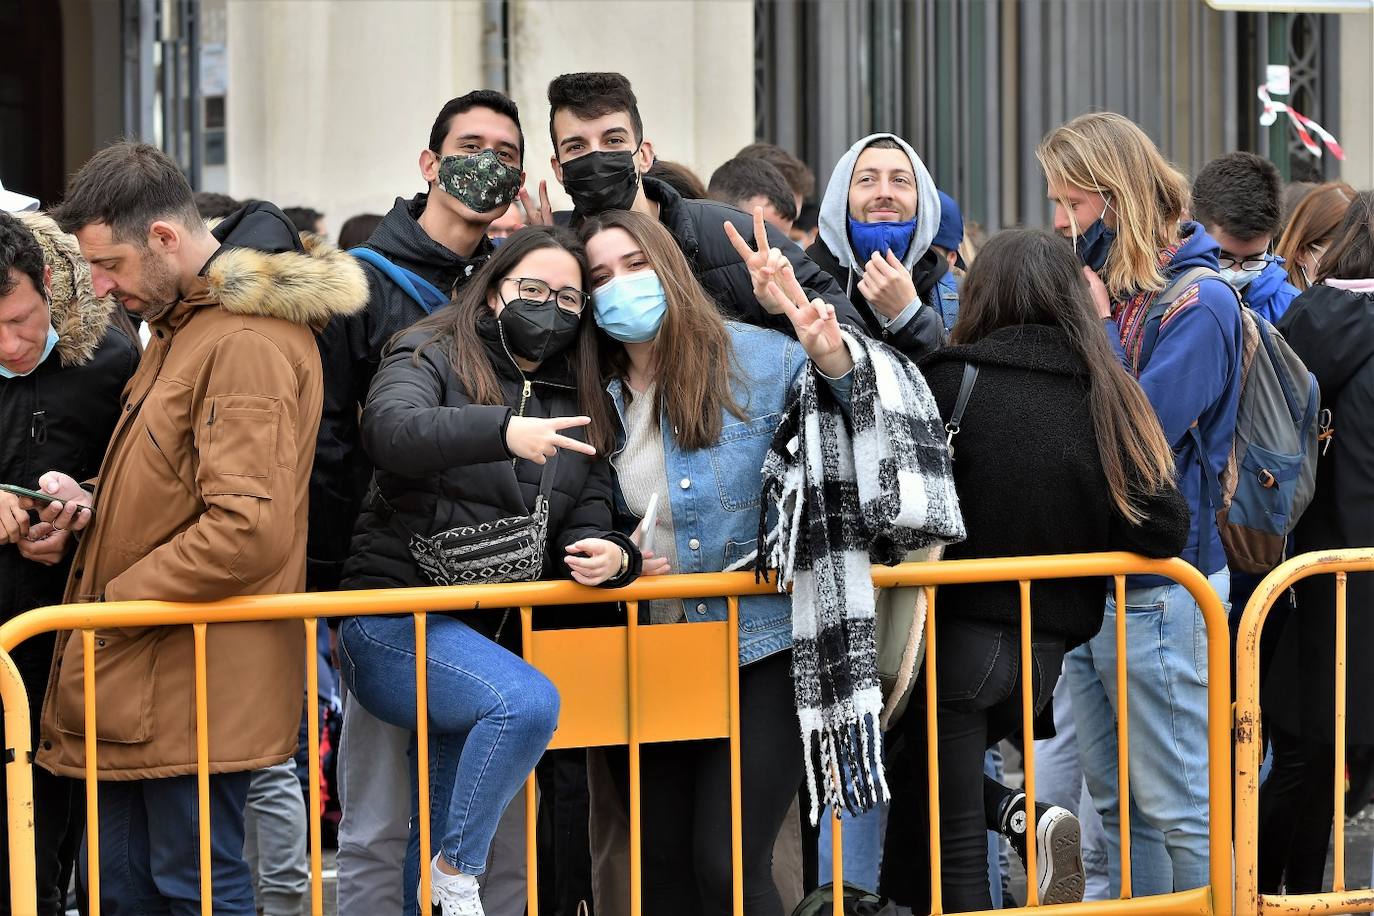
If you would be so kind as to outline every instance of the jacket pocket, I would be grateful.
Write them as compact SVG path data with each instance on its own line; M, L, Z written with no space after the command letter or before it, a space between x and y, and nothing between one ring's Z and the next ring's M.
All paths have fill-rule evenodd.
M709 456L718 487L722 508L727 511L738 511L757 508L760 502L762 464L773 435L782 419L782 413L771 413L751 420L724 425L718 443L709 449Z
M96 630L95 639L96 732L98 740L124 744L144 743L152 739L158 648L165 633L158 627L138 630ZM85 735L83 640L76 630L67 641L58 678L56 701L56 725L59 730L70 735Z
M220 396L212 399L204 428L208 446L204 450L200 471L203 495L240 495L270 499L272 470L277 463L277 445L281 412L279 399L259 396Z

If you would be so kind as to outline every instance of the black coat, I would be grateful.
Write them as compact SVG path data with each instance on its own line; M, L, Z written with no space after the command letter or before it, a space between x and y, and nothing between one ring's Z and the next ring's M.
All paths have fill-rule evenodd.
M842 290L848 290L850 301L862 320L869 336L883 341L916 362L944 344L944 326L940 311L936 307L940 293L938 282L947 270L946 262L933 251L928 251L913 265L912 280L923 305L910 321L895 333L890 333L885 329L876 312L856 286L860 278L842 264L819 238L806 252L811 260L834 278Z
M120 411L120 394L137 367L139 353L135 344L120 330L108 324L103 314L78 328L92 337L84 346L78 341L67 340L29 376L0 380L0 481L33 489L48 470L59 470L81 481L96 476ZM0 545L0 621L35 608L62 602L72 556L50 567L24 559L14 544ZM27 683L44 685L51 661L53 633L26 642L13 653ZM72 345L88 360L64 365L62 351ZM105 311L106 304L94 301L78 307Z
M753 217L734 207L711 200L686 199L664 181L644 175L642 181L646 197L660 206L659 219L675 238L699 280L725 316L753 325L772 328L795 337L794 328L786 316L768 314L758 302L753 292L749 272L724 230L724 223L729 220L753 248L754 231ZM838 321L866 334L866 324L833 277L808 258L805 252L775 227L768 225L769 246L778 248L792 263L797 280L810 298L820 296L835 307Z
M1295 553L1341 548L1374 546L1374 294L1349 292L1318 284L1295 298L1277 327L1317 379L1321 390L1321 408L1332 411L1333 440L1318 460L1315 495L1291 535ZM1296 608L1285 621L1261 690L1264 715L1285 731L1327 744L1334 742L1335 576L1326 574L1306 579L1296 585ZM1369 702L1374 685L1374 574L1350 574L1347 586L1347 739L1351 744L1374 745L1374 705Z
M401 337L389 348L372 386L362 420L363 442L376 467L374 487L396 514L388 521L370 496L359 519L343 575L343 586L350 589L407 587L427 584L410 554L402 529L424 535L530 513L536 503L543 466L510 457L503 434L512 413L541 417L579 416L580 408L568 360L556 360L529 376L530 394L524 395L525 377L505 351L494 320L486 318L478 327L503 391L503 405L475 405L451 369L447 345L424 345L429 334L418 330ZM542 578L571 578L564 548L582 538L599 537L617 542L631 554L633 564L625 577L607 582L608 587L626 584L638 575L638 552L612 526L613 483L609 460L564 450L559 453L551 494L547 554ZM565 430L562 434L585 441L582 428Z
M952 413L967 362L976 364L980 371L954 444L953 472L967 530L967 539L946 549L946 560L1124 550L1155 557L1176 556L1186 542L1190 521L1188 506L1172 484L1149 503L1147 523L1134 527L1115 509L1100 459L1088 400L1090 389L1086 368L1070 347L1065 333L1056 327L1029 325L1003 329L974 344L944 348L920 364L944 420ZM1108 585L1101 578L1036 582L1032 587L1032 623L1036 631L1064 637L1070 646L1085 642L1101 628ZM941 587L936 613L1019 628L1020 598L1015 583Z
M368 278L370 293L367 307L361 312L333 320L318 338L324 376L323 408L310 487L307 586L317 591L337 588L344 559L348 555L349 539L372 473L372 464L361 446L358 417L387 343L398 333L426 316L425 310L371 264L359 262ZM417 222L425 207L426 194L409 199L399 198L365 245L398 265L415 272L446 293L460 287L490 255L491 245L485 238L471 259L462 258L428 236Z

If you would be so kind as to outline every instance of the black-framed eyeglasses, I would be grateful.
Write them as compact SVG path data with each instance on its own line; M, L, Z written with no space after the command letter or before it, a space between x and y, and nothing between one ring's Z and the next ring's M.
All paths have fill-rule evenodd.
M1263 270L1270 262L1270 257L1267 252L1260 255L1254 255L1239 259L1223 254L1218 257L1218 264L1220 269L1237 269L1247 271Z
M503 282L515 285L516 297L524 300L547 303L554 300L559 308L572 314L580 314L589 302L591 298L589 294L575 287L565 287L555 291L546 281L536 278L507 277Z

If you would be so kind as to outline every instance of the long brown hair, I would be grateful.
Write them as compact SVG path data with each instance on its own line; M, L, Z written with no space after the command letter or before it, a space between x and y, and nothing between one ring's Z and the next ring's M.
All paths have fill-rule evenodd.
M1176 464L1155 412L1139 385L1123 368L1106 339L1073 248L1062 238L1044 229L1013 229L995 235L981 248L962 288L959 316L952 331L953 344L973 343L1004 327L1032 324L1056 326L1067 334L1071 348L1086 367L1090 385L1089 404L1101 462L1115 506L1126 519L1137 526L1147 519L1141 508L1144 498L1172 484Z
M1295 208L1275 249L1276 254L1284 258L1289 281L1300 290L1306 290L1310 284L1302 272L1299 259L1307 250L1315 246L1329 245L1357 194L1351 186L1343 182L1330 182L1319 186L1309 192ZM1317 277L1315 273L1311 279L1316 283Z
M452 302L403 332L429 331L429 338L416 350L415 359L426 346L447 347L450 367L474 404L501 405L506 402L492 364L492 358L478 333L478 322L491 314L490 295L498 294L500 283L511 275L525 256L540 249L557 248L569 253L578 264L582 289L589 290L588 269L584 245L571 230L554 226L533 226L513 232L458 293ZM568 352L551 358L568 360L575 377L580 413L591 418L586 439L601 456L609 455L615 446L614 428L603 384L603 374L590 304L582 311L578 339Z
M1161 290L1166 285L1158 253L1177 239L1178 225L1189 203L1188 181L1160 153L1151 139L1131 120L1111 112L1087 113L1048 133L1035 152L1049 182L1103 194L1116 217L1116 237L1100 276L1116 301L1139 292ZM1088 227L1074 226L1075 235Z
M607 229L621 228L635 240L663 287L668 307L652 351L650 370L656 382L655 411L667 414L677 442L687 450L709 448L719 440L724 410L741 419L747 419L732 395L731 381L735 374L730 336L715 303L700 285L672 235L657 220L632 211L610 210L584 220L579 231L584 242ZM609 369L623 377L628 373L629 360L623 346L598 330Z
M1316 281L1320 283L1329 278L1348 280L1366 279L1374 276L1374 192L1365 191L1357 194L1347 210L1342 223L1334 235L1329 248L1321 260Z

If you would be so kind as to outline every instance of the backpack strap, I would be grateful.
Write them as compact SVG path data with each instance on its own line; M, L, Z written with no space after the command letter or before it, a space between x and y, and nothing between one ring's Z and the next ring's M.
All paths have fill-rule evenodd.
M416 273L394 263L375 250L360 246L350 249L348 253L373 266L386 276L423 309L427 315L449 303L449 297L428 281Z
M1220 278L1216 270L1210 267L1200 265L1185 270L1171 278L1168 284L1155 298L1147 314L1139 363L1136 370L1138 375L1143 371L1149 360L1155 346L1163 319L1175 302L1190 288L1206 278L1213 277Z

